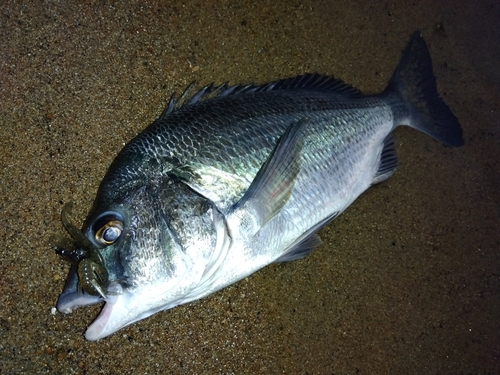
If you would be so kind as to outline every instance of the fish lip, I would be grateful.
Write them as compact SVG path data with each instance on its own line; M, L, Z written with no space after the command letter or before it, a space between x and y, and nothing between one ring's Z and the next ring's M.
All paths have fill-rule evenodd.
M105 302L104 306L98 315L88 327L85 333L85 338L90 341L96 341L112 334L129 323L113 316L113 312L119 312L130 298L130 294L125 287L117 280L112 281L107 287L105 297L91 295L78 287L78 269L77 265L73 265L69 271L63 291L59 296L56 306L57 310L62 313L67 314L71 313L76 308L83 307Z
M110 320L115 305L123 304L124 292L121 284L117 282L112 282L108 288L108 294L106 297L104 306L98 315L90 325L88 326L84 336L88 341L96 341L109 335L115 332L124 325L116 326Z
M91 295L78 287L78 275L76 266L72 266L68 274L67 280L63 291L60 295L57 302L56 307L59 312L67 314L72 312L76 308L88 306L112 300L114 296L121 294L123 290L122 286L116 281L109 284L107 288L107 294L105 298L99 295Z
M73 309L80 307L88 306L99 303L103 301L100 296L94 296L87 293L85 291L79 290L78 285L78 279L77 266L72 266L68 274L66 283L63 291L60 295L57 302L56 306L57 310L61 312L66 314L71 313Z
M109 325L109 319L113 310L114 305L122 299L123 287L117 282L113 282L108 287L108 293L105 299L99 296L88 295L88 293L76 290L65 290L59 297L57 304L58 311L66 314L71 313L73 309L103 302L105 303L101 311L91 324L90 324L85 333L85 338L90 341L96 341L109 335L116 331L118 329Z
M103 301L100 296L93 296L83 292L74 291L76 292L64 293L59 296L56 307L58 311L62 313L67 314L71 313L75 308L83 307L92 305L97 304Z

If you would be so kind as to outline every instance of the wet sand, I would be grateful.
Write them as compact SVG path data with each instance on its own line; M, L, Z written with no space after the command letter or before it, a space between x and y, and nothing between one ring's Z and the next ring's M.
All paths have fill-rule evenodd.
M487 0L471 6L467 1L344 2L296 1L233 2L220 0L183 3L136 1L35 2L5 1L0 11L0 139L2 175L1 183L0 324L0 374L99 374L116 373L151 374L500 374L500 122L500 2ZM236 284L205 299L152 316L96 343L86 342L81 334L99 311L99 305L68 314L50 314L70 267L50 249L52 239L66 236L59 219L63 202L74 201L73 219L81 224L92 202L102 176L120 148L158 116L173 91L180 92L190 82L260 83L308 72L332 74L370 94L384 89L412 32L420 28L430 48L440 92L463 125L466 146L453 150L409 128L396 130L399 169L391 179L365 193L346 212L319 233L324 243L302 261L271 265Z

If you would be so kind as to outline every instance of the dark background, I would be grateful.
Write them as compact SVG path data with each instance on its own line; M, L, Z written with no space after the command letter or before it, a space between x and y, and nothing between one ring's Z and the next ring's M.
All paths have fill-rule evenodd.
M0 10L0 190L0 374L37 373L66 374L146 373L227 374L500 374L500 208L499 204L500 2L494 1L229 1L219 0L180 2L130 1L3 1ZM345 213L319 233L324 243L303 261L271 266L204 300L159 313L94 344L83 340L82 333L99 311L99 306L79 310L69 315L51 314L69 267L50 250L51 239L65 237L59 216L63 202L74 201L73 219L80 225L89 209L102 176L120 148L160 114L172 92L181 90L190 82L262 83L307 72L331 73L367 93L383 91L412 32L420 28L430 48L440 92L463 125L466 146L453 150L409 128L396 130L400 168L390 180L366 192Z

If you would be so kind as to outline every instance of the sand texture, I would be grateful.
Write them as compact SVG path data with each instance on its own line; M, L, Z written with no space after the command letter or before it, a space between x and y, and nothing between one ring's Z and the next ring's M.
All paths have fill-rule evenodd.
M225 0L180 2L146 1L5 1L0 8L0 219L0 374L372 374L500 374L500 164L500 2L493 0L477 1L229 1ZM68 315L51 313L70 267L51 250L51 240L67 236L59 219L63 203L74 201L73 220L81 226L103 175L121 147L160 114L172 92L179 92L194 79L201 83L262 83L307 72L332 74L368 94L383 91L412 32L420 29L429 45L440 92L463 126L466 146L453 150L410 128L399 128L396 133L399 168L391 179L367 191L346 212L319 233L324 243L302 261L271 265L238 283L203 300L154 315L94 344L81 336L101 307L82 308Z

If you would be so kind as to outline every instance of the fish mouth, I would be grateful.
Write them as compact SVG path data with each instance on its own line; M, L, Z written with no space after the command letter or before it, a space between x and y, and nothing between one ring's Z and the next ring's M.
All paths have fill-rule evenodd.
M57 306L57 310L64 314L68 314L72 312L76 308L97 304L104 301L98 296L93 296L88 294L84 292L73 292L71 293L61 294L58 299Z
M87 328L85 334L85 338L90 341L96 341L110 335L129 323L125 320L121 319L120 313L124 308L124 302L127 298L122 295L122 288L120 284L116 283L110 284L110 289L114 291L107 295L103 308L95 319Z
M96 318L87 329L85 333L85 338L90 341L94 341L107 336L119 329L112 326L110 320L113 311L113 307L120 301L123 290L122 286L117 282L110 283L107 289L107 293L105 298L98 296L92 295L78 288L78 271L77 266L72 266L69 272L65 287L58 299L56 307L58 311L65 314L70 314L75 308L83 307L105 302L104 306Z
M56 307L59 312L67 314L72 312L75 308L93 305L101 302L104 300L99 296L91 295L83 290L79 290L78 285L78 269L76 265L73 265L69 271L66 283L63 291L59 296Z

